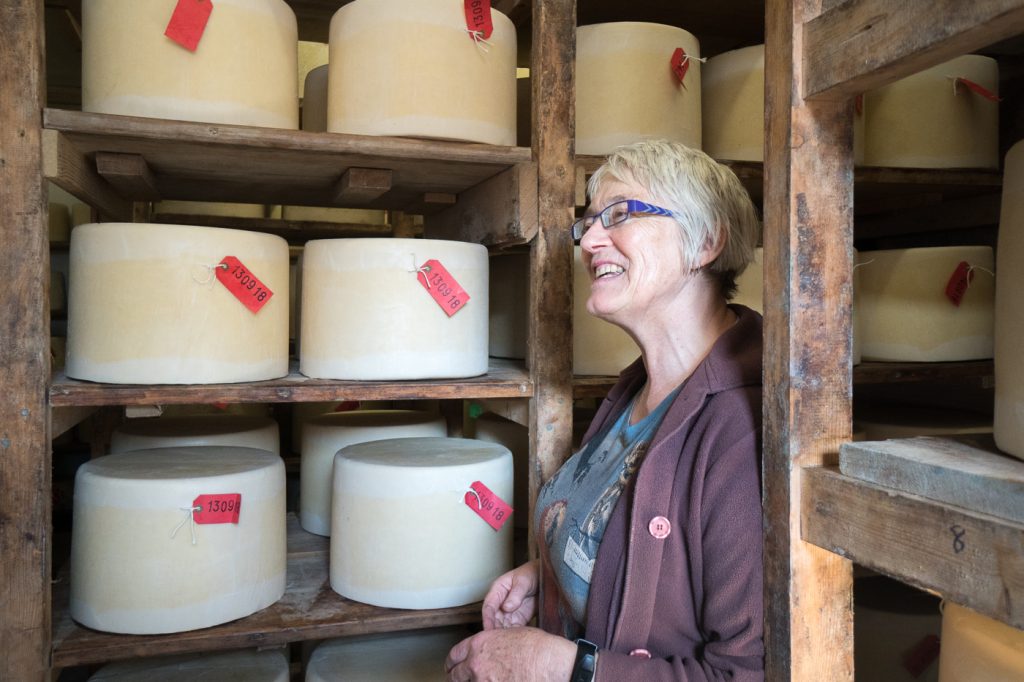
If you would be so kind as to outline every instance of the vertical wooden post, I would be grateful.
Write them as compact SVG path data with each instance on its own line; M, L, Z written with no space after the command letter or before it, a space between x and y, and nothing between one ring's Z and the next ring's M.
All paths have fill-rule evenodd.
M3 293L0 302L0 461L0 679L26 681L49 679L50 629L50 567L51 499L50 452L47 391L50 369L48 292L49 270L47 204L42 174L41 125L45 89L43 1L0 0L0 34L4 35L0 55L0 173L0 278Z
M767 680L853 680L852 563L803 541L800 534L800 479L802 467L834 463L839 444L851 435L851 340L853 184L851 101L805 103L800 93L803 23L820 9L821 0L767 0L766 12L765 257L765 402L764 479Z
M530 369L535 386L535 394L530 403L530 509L534 507L539 486L554 473L570 452L572 433L572 340L571 336L572 276L572 242L569 228L573 219L574 159L574 106L575 0L534 0L532 21L533 156L538 166L538 232L531 250L529 354ZM536 555L531 521L530 554Z

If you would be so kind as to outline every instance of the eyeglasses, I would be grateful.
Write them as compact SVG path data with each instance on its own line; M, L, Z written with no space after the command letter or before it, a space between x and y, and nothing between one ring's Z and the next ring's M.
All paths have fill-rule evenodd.
M650 216L662 216L673 217L674 215L672 211L634 199L628 199L612 203L595 215L585 216L572 224L572 236L574 240L580 240L589 228L599 219L605 229L609 229L622 223L631 217Z

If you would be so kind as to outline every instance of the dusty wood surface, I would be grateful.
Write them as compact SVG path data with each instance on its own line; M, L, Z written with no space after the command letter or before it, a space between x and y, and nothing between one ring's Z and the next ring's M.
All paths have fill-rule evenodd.
M1024 3L1020 0L904 0L898 3L887 0L850 0L832 8L807 23L804 38L802 90L805 97L842 100L1024 32Z
M94 164L76 147L64 137L55 131L42 130L43 175L48 179L89 205L95 207L106 220L130 222L132 218L132 202L117 194L109 184L98 175Z
M4 387L0 399L0 619L0 680L27 681L49 679L50 618L51 456L46 388L50 373L48 278L49 271L47 201L43 178L40 119L45 89L43 46L43 2L0 1L0 99L0 245L0 279L3 283L3 303L0 307L0 376Z
M117 153L97 152L95 156L95 163L98 174L111 185L122 196L145 201L155 201L160 199L159 191L156 186L156 180L142 155Z
M923 382L969 382L983 388L991 388L994 384L994 367L992 361L966 361L962 362L927 363L864 362L853 367L853 381L856 386L900 383Z
M533 163L517 165L461 193L456 204L452 207L427 216L424 223L425 236L434 239L455 239L493 246L510 246L529 242L537 234L537 166Z
M766 41L774 47L766 52L766 120L764 240L765 283L764 460L766 679L853 681L852 567L848 561L803 541L798 530L801 504L800 469L834 460L840 443L851 438L851 327L853 203L852 104L805 103L797 93L805 51L801 38L807 4L790 0L769 0L766 10Z
M521 363L505 360L492 359L487 375L472 378L410 381L347 381L309 378L297 372L297 363L293 363L289 376L273 380L232 384L186 385L132 385L104 384L71 379L60 373L55 376L50 389L51 404L55 406L150 405L205 403L292 402L309 402L355 400L396 400L528 397L534 388Z
M277 603L250 616L229 623L200 630L164 635L122 635L103 633L78 626L71 620L67 606L68 573L64 571L55 590L54 666L65 667L99 663L112 660L178 653L209 651L258 646L263 647L306 640L414 629L443 625L480 622L480 605L476 603L450 609L416 610L387 609L351 601L334 592L329 585L329 539L304 532L293 516L289 514L287 580L285 595Z
M1024 525L1024 462L998 451L991 435L949 438L925 437L902 440L868 441L844 444L840 451L840 471L846 476L928 499L950 504L970 511L992 515Z
M534 122L533 149L538 170L538 232L533 244L530 261L530 314L528 342L529 364L536 392L530 406L530 438L529 507L533 509L540 486L552 475L570 454L572 439L572 340L571 332L572 288L572 241L569 229L574 216L574 76L575 42L564 37L573 33L576 22L574 0L535 0L533 17L532 118ZM530 555L535 556L534 535L530 535Z
M920 588L938 592L944 597L1019 628L1024 628L1024 525L891 490L844 476L833 468L805 470L803 480L804 500L801 518L804 539L863 565Z

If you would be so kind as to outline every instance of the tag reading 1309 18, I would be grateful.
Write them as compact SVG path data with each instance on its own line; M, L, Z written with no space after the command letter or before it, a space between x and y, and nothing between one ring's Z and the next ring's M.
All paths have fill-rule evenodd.
M443 265L437 259L429 259L418 270L420 283L450 318L463 307L470 297Z
M217 278L235 297L255 314L273 297L273 292L264 284L234 256L225 256L215 269Z
M197 496L193 502L193 521L198 524L213 524L230 523L237 524L239 520L241 503L241 494L235 493L223 493L221 494L205 494Z

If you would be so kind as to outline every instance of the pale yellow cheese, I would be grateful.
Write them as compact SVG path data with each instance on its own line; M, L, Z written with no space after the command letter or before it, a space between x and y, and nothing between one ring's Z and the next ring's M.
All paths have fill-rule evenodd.
M1024 340L1024 144L1016 143L1006 155L998 241L997 262L999 277L997 281L995 307L995 412L994 433L997 446L1005 452L1024 460Z
M301 130L315 132L325 132L327 128L327 107L328 65L324 64L309 71L304 80L304 93L302 102L301 123Z
M407 410L353 410L324 414L308 419L302 425L300 479L300 523L306 531L328 537L331 533L331 513L334 458L338 451L349 445L383 439L415 437L443 437L448 434L444 417L426 412Z
M387 225L387 212L383 210L304 206L295 206L287 205L282 207L282 216L284 220L293 221L307 221L341 223L375 225Z
M134 451L97 458L81 466L76 474L71 557L70 614L78 623L96 630L132 634L159 634L202 628L240 618L271 605L283 595L285 584L285 474L283 460L273 453L252 448L209 446ZM200 494L241 494L241 511L238 523L190 524L191 508Z
M983 246L953 246L860 252L856 294L863 358L867 360L929 362L987 359L993 356L994 267L992 249ZM947 284L962 260L974 267L972 280L959 305L955 305L945 294Z
M491 413L484 413L475 420L475 439L487 442L497 443L507 448L513 454L514 468L514 496L512 502L514 509L525 510L529 509L529 431L525 426ZM527 528L530 516L525 513L515 514L514 520L518 528Z
M444 668L445 659L453 646L472 634L462 628L424 631L402 632L360 637L350 637L323 642L314 651L307 666L305 682L445 682L447 678Z
M298 52L298 63L297 80L299 88L298 95L303 100L306 96L306 80L310 72L324 66L328 63L329 47L327 43L300 40L297 44Z
M330 29L328 128L330 132L435 138L509 145L516 144L516 30L509 18L492 8L493 32L484 45L476 43L468 34L463 3L456 0L356 0L342 6L332 18Z
M589 296L591 279L583 263L581 247L576 245L573 280L573 372L577 375L618 375L620 371L639 357L640 351L633 339L621 328L592 315L586 310L586 303Z
M865 164L869 166L937 168L999 168L998 136L998 104L974 93L961 85L954 88L954 78L966 78L997 94L999 86L998 64L994 58L967 54L867 93L864 100L865 128Z
M529 254L501 254L490 257L490 266L489 355L501 358L522 359L526 358L529 322L529 277L530 259Z
M1024 678L1024 631L1015 628L948 601L943 604L943 615L939 669L939 682L1018 682Z
M154 203L153 211L157 214L198 215L224 217L255 218L264 218L264 205L258 204L215 202L181 201L177 200L165 200Z
M488 278L487 248L478 244L442 240L362 238L308 241L303 254L300 371L308 377L371 380L447 378L476 376L487 372ZM438 260L471 298L450 318L423 285L426 274L417 271L430 260Z
M665 138L701 149L701 70L699 41L690 33L678 27L642 22L617 22L584 26L577 28L575 73L576 79L576 153L603 155L620 145L653 138ZM671 69L671 59L676 48L682 48L690 58L688 71L682 84Z
M116 383L161 383L176 384L254 381L281 377L288 373L288 244L278 236L227 229L158 224L106 223L77 226L71 239L67 375L79 379ZM234 256L275 293L257 314L250 311L214 276L214 268L226 256Z
M302 434L305 422L312 418L329 413L347 411L354 409L390 409L392 405L389 401L360 401L356 402L336 401L328 401L326 402L296 403L291 406L291 447L293 453L301 453L302 444Z
M107 664L90 678L88 682L207 682L288 682L290 678L289 664L284 652L277 650L243 650L238 651L145 658Z
M468 439L440 438L398 438L346 446L335 457L330 566L330 586L344 597L378 606L415 609L445 608L481 600L494 579L512 567L513 520L509 518L497 532L465 503L465 495L478 480L506 503L513 498L513 465L511 453L501 445Z
M921 436L937 436L959 434L992 433L992 419L984 414L966 410L958 410L945 408L896 404L873 404L864 406L858 405L855 411L856 426L863 432L863 440L872 441L899 438L911 438Z
M82 111L136 116L293 129L298 129L297 26L294 13L283 0L217 0L196 51L192 52L163 35L178 0L90 0L82 5Z
M912 588L902 585L883 588L885 578L866 578L853 588L857 599L854 604L854 662L857 680L872 682L935 682L938 678L938 660L932 661L916 678L904 665L903 656L929 636L939 637L942 625L939 600L924 593L915 594Z
M202 415L235 415L257 417L264 417L269 416L269 405L260 403L234 403L230 404L183 404L167 405L162 407L162 417L178 417Z
M280 454L280 441L278 423L269 417L230 415L225 414L172 417L163 416L149 419L131 419L115 428L112 433L109 448L111 453L157 448L219 445L249 447Z

